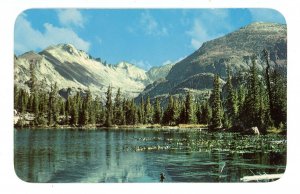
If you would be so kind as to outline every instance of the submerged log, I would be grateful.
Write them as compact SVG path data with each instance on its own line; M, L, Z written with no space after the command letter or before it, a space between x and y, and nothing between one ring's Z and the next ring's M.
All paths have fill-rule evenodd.
M244 176L244 177L240 179L243 182L260 181L267 181L279 179L284 175L282 174L263 174L265 175L260 175L248 176Z

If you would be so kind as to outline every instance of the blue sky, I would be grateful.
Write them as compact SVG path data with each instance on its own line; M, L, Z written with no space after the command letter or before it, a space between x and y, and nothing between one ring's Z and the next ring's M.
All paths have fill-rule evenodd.
M260 21L267 22L285 23L284 17L277 11L270 9L31 9L23 12L18 17L15 24L15 53L19 55L27 51L33 50L38 52L51 45L62 43L70 43L74 45L78 48L84 50L94 57L99 57L111 64L115 64L121 61L125 61L133 63L147 70L151 67L177 61L189 55L199 48L203 42L216 38L231 32L251 23Z

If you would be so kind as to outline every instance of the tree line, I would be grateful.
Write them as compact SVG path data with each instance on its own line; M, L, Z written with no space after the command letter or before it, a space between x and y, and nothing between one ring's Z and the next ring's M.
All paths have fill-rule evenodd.
M162 98L157 97L151 101L150 97L141 98L140 102L136 102L132 99L125 98L119 88L113 97L112 86L108 87L104 102L98 96L93 97L90 90L83 93L78 92L74 95L64 99L59 95L57 85L52 84L50 91L45 91L41 85L37 83L34 66L30 64L30 70L29 91L15 86L14 97L14 107L21 114L30 113L35 116L30 125L35 126L55 126L60 125L81 126L92 125L109 127L115 125L159 124L164 125L193 124L203 124L212 129L242 127L242 128L256 126L265 131L269 127L286 128L286 77L281 75L276 69L270 67L268 52L264 51L267 66L265 70L259 72L254 56L252 59L252 65L247 73L237 73L234 75L228 66L226 82L223 87L217 74L214 75L212 92L208 99L196 99L190 91L182 98L170 95L165 106L162 105ZM20 119L18 125L24 125L24 120Z

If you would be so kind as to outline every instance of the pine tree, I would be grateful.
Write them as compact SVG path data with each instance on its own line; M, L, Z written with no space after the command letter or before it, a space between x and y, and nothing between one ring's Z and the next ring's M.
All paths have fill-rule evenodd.
M212 117L212 111L209 105L208 101L206 101L201 107L201 114L202 112L201 123L204 124L209 125Z
M37 91L36 91L31 95L33 96L32 109L34 116L35 120L34 118L34 125L39 125L39 120L41 120L42 114L39 113L39 96Z
M164 112L162 120L162 123L166 125L174 125L176 122L176 108L174 100L174 97L171 95L170 94L167 107L165 111Z
M221 96L219 76L215 74L214 77L213 89L212 96L212 112L211 127L214 129L222 127L222 119L221 100Z
M79 122L81 125L94 124L94 115L93 110L95 110L91 108L92 98L91 92L92 91L88 90L83 98L82 105L81 109L79 113L80 113L79 118ZM92 117L93 115L93 119Z
M112 126L113 112L112 97L112 91L111 86L109 86L107 91L106 94L106 112L105 116L106 114L105 126L108 127Z
M156 98L155 100L154 113L153 118L153 122L156 124L160 124L161 122L161 116L162 114L161 109L160 102L159 98Z
M104 118L103 110L103 106L101 101L99 97L100 96L96 96L94 101L94 105L93 106L95 110L95 123L98 124L103 124L104 122L103 118Z
M180 114L178 118L179 119L177 119L179 124L186 124L187 122L186 108L184 103L181 105Z
M198 104L196 108L196 121L199 125L201 123L202 117L202 111L201 104Z
M185 112L186 118L186 122L184 123L190 124L195 122L194 104L193 101L192 96L190 92L191 91L189 91L186 96L185 103L185 108L186 114Z
M271 86L272 94L273 108L271 111L271 116L274 122L275 126L279 128L280 124L286 124L287 114L287 95L286 97L287 91L286 82L286 78L281 75L278 71L279 70L274 70L271 75L272 84Z
M141 124L145 124L145 106L143 96L141 97L140 110L140 122Z
M127 101L124 97L122 103L123 117L122 124L125 125L127 125L128 121L127 123L127 118L126 118L128 113L127 112L129 108L128 109Z
M70 101L71 99L69 95L65 103L65 123L66 125L70 124L69 117L70 117L71 105Z
M138 119L137 110L136 106L134 102L134 99L131 99L130 104L130 117L132 118L131 120L131 124L134 125L138 123Z
M249 78L247 82L248 88L248 93L246 97L245 98L244 110L243 111L244 113L243 120L246 127L260 126L260 120L259 116L260 106L260 98L259 79L256 64L256 60L254 56L252 59L252 65L250 69L250 73Z
M145 123L148 124L152 124L153 122L152 117L153 119L153 110L150 100L150 96L148 96L146 101L145 108Z
M123 120L125 120L127 125L134 125L138 123L138 116L136 106L133 99L131 100L126 99L126 101L124 98L124 109L123 107L124 111L125 119Z
M232 80L231 71L228 66L227 73L227 96L225 104L226 116L224 117L227 123L226 122L227 127L231 127L234 123L236 119L238 110L237 104L237 100L234 89L233 90ZM225 123L224 124L225 126Z
M121 93L120 88L119 88L116 95L114 105L114 123L118 125L121 125L122 124L123 116L122 104L121 97Z

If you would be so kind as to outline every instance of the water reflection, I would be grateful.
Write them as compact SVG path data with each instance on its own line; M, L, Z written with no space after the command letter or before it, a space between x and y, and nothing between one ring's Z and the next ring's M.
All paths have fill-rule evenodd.
M163 172L166 178L164 182L238 182L241 177L252 174L277 173L283 173L285 168L286 158L286 152L265 152L264 148L245 153L231 152L236 145L226 142L232 149L217 149L218 147L211 148L212 142L216 142L220 146L224 145L225 138L220 134L214 135L210 134L192 133L187 132L183 133L166 131L154 131L132 130L117 131L101 130L90 131L66 130L15 130L15 169L16 173L22 180L30 182L159 182L159 175ZM236 136L232 136L232 143L238 140ZM203 146L210 148L208 151Z

